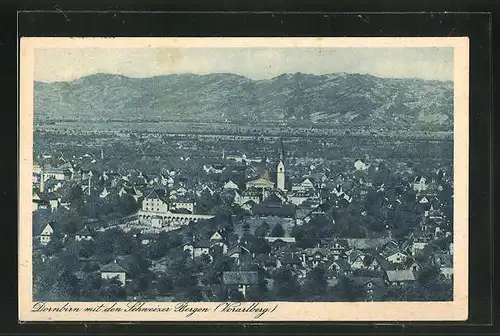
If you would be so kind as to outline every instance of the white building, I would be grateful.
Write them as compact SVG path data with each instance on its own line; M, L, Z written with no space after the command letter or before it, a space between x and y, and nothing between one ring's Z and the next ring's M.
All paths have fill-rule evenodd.
M368 165L363 162L364 161L358 160L356 162L355 160L354 166L356 170L364 170L368 169Z
M229 181L224 184L223 189L238 190L239 188L237 184L230 180L231 181Z
M54 231L49 222L42 231L39 236L39 240L42 245L46 245L51 241Z
M142 202L142 211L165 213L169 211L169 207L168 203L167 196L164 190L158 189L153 191L146 196Z
M126 270L115 261L106 265L101 268L101 278L104 279L112 279L116 278L122 285L125 285L126 279Z

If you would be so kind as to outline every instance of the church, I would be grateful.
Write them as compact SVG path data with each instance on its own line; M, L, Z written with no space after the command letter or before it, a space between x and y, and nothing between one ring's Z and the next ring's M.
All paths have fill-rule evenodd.
M286 178L285 158L283 148L283 143L281 139L281 152L276 167L276 174L273 180L271 173L267 170L257 179L246 182L246 192L258 192L259 196L259 202L254 203L251 210L252 214L261 217L281 217L291 219L295 219L296 209L296 205L289 203L287 199Z
M257 179L246 182L246 189L256 189L260 191L265 199L269 194L269 192L275 189L284 192L286 191L286 175L283 145L282 138L281 141L281 150L278 165L277 163L275 183L272 180L271 173L267 170Z

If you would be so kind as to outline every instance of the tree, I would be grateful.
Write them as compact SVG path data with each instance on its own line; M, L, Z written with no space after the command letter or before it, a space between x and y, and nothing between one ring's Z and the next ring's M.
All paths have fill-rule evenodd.
M108 301L117 301L124 300L126 297L126 292L124 288L121 283L116 279L112 279L108 280L103 280L102 285L100 291L100 297Z
M118 201L118 206L119 210L123 215L127 216L134 213L134 212L138 210L138 205L134 197L127 193L126 193L120 197Z
M363 299L364 293L363 288L355 283L355 282L347 277L341 277L335 289L339 299L342 301L353 302L359 301Z
M79 250L78 252L80 257L85 258L89 258L94 255L95 249L95 242L92 240L89 241L85 240L80 242L79 243Z
M282 225L279 223L277 223L273 228L271 232L271 236L276 237L283 237L285 233L285 232Z
M264 237L268 234L270 227L268 223L266 222L264 222L261 224L255 229L254 234L257 237Z
M267 254L271 252L271 248L269 243L265 239L261 238L254 237L251 241L251 251L257 254Z
M300 292L300 287L298 283L297 278L290 269L286 268L280 268L275 276L275 282L274 286L275 290L275 294L278 299L290 300L296 297Z
M73 184L75 185L72 185L69 191L68 199L71 205L72 204L75 208L79 208L83 205L84 199L83 191L82 190L81 185L77 184Z
M298 247L303 248L310 248L316 246L317 242L318 242L318 238L316 234L313 230L309 230L308 227L304 226L295 226L292 230L292 231L291 235L296 239L296 243Z
M322 268L317 267L314 268L307 274L305 286L305 293L307 293L308 298L314 299L314 297L319 296L323 296L327 293L328 284L326 279L325 272Z

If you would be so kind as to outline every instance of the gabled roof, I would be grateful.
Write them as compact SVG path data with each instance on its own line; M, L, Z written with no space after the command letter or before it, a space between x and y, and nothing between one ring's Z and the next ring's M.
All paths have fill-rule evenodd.
M245 252L250 253L250 251L246 248L240 244L237 244L231 247L227 250L226 255L230 256L231 255L235 253L241 253Z
M415 281L416 279L414 273L410 270L387 270L386 273L387 278L390 282L411 281Z
M120 273L126 273L126 270L120 265L116 262L112 262L106 265L105 265L101 268L101 272Z
M165 202L167 195L166 191L162 189L154 189L148 194L147 195L144 199L159 199Z
M219 231L215 231L211 236L210 239L213 240L223 240L225 235L223 232Z
M39 236L44 231L47 226L50 226L55 234L57 227L54 222L42 222L44 223L33 224L33 236Z
M351 263L355 262L358 258L366 256L364 255L366 254L361 251L356 249L351 252L348 257L350 263Z
M278 242L280 241L286 243L295 243L296 241L297 240L293 237L272 237L268 236L263 238L270 243Z
M329 268L334 264L339 266L342 270L347 271L345 270L350 270L351 268L350 264L344 259L334 260L330 265Z
M255 206L256 202L253 200L251 199L249 200L242 205L247 205L253 207L254 204Z
M296 206L293 204L285 204L278 206L273 206L266 204L255 204L252 208L252 212L254 215L267 216L290 217L294 217L296 212Z
M193 246L196 248L208 248L212 245L211 244L210 240L206 239L199 239L201 240L196 240L193 242Z
M302 264L302 262L298 255L293 253L286 253L281 260L281 262L283 265Z
M80 236L91 236L92 234L90 230L86 225L82 230L78 231L76 234Z
M282 199L275 194L276 193L271 193L261 204L271 205L272 204L281 205L282 203Z
M328 256L329 252L328 249L322 248L306 248L305 250L304 248L304 253L308 256L312 256L317 254L321 254L325 256Z
M254 271L231 271L229 272L223 272L223 283L227 285L243 285L241 284L250 285L257 284L258 282L258 272Z

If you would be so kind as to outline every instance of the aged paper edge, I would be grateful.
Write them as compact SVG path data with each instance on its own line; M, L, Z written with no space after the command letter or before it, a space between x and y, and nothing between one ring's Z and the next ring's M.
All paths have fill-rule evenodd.
M172 38L42 38L22 37L20 44L20 66L19 185L18 261L19 269L19 321L255 321L259 322L268 321L460 321L468 319L468 220L469 88L469 39L465 37L385 38ZM262 307L280 306L273 312L265 314L257 320L253 313L234 313L212 312L188 316L173 312L104 312L100 313L78 312L32 312L32 250L31 173L33 158L33 106L34 50L38 48L81 48L85 47L104 48L213 48L217 47L230 48L264 47L279 48L303 48L307 47L324 48L332 47L339 48L397 48L420 47L454 47L454 261L454 300L449 302L358 302L338 303L266 302L258 303ZM192 307L205 307L214 308L220 303L212 302L188 303ZM174 303L150 302L148 306L161 307L172 307ZM73 308L89 306L90 302L69 302ZM58 303L50 303L53 307Z

